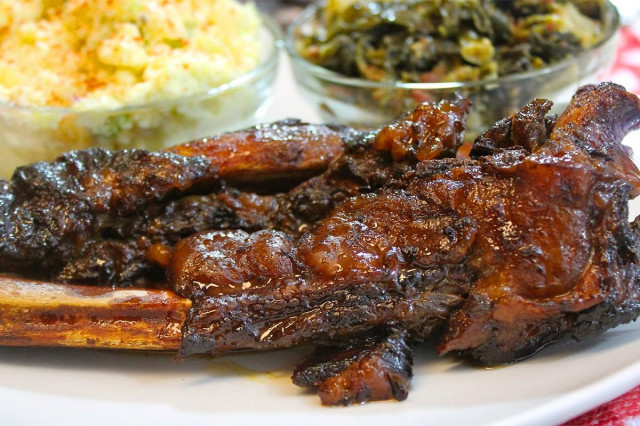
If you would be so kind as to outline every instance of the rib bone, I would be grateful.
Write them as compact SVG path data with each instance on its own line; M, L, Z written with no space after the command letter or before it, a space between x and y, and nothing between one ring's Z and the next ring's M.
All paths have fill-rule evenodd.
M0 277L0 346L59 346L93 348L156 350L176 350L180 347L181 329L192 301L180 297L169 291L142 289L120 289L56 284L23 279L5 275Z

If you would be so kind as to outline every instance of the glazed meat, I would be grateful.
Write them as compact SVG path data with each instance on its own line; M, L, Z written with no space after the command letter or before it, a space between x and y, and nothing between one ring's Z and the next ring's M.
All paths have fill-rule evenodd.
M60 270L71 259L78 257L77 251L83 251L84 241L91 240L101 233L112 216L127 216L135 213L143 206L163 199L178 191L183 191L199 183L216 178L216 169L204 158L187 158L173 154L130 151L108 152L100 148L66 154L53 163L40 163L18 169L14 174L11 182L0 181L0 269L7 271L38 269L45 270Z
M358 137L360 133L354 130L339 126L310 125L294 119L290 119L269 124L265 124L239 131L194 141L168 149L168 151L185 156L206 156L218 169L220 176L229 181L248 181L253 184L271 180L307 178L326 169L333 160L343 153L347 140Z
M435 103L424 104L405 116L376 132L371 132L349 140L345 154L332 163L328 170L319 176L311 179L277 199L278 208L272 219L273 227L295 234L327 216L333 208L349 198L366 193L372 193L393 179L401 178L407 171L412 170L422 158L442 158L453 157L464 140L465 121L471 106L467 99L456 98Z
M144 285L164 280L164 271L159 267L169 247L179 239L197 231L230 227L256 230L264 226L264 214L277 206L268 198L264 200L253 194L221 189L221 179L229 178L239 179L247 168L256 167L259 178L263 180L270 176L313 173L315 169L324 167L344 149L344 141L353 131L337 127L311 126L295 121L286 121L244 130L241 134L227 134L202 141L196 141L171 149L189 156L169 152L151 153L140 150L110 152L102 149L71 152L50 163L39 163L17 169L11 181L0 181L0 270L23 273L53 281L98 284L111 286ZM266 146L291 152L289 145L296 145L295 155L284 161L283 154L268 161L267 154L252 159L240 155L229 161L229 153L239 150L265 151ZM213 144L217 149L206 148Z
M317 388L323 402L331 405L406 397L412 373L412 347L433 335L440 338L439 353L454 352L488 365L510 363L529 356L548 344L567 337L583 339L640 316L640 218L628 223L628 200L640 192L640 172L620 142L627 132L640 127L640 100L619 86L610 83L581 88L562 116L549 116L551 102L537 99L485 132L475 142L468 159L451 159L461 142L469 103L461 98L423 106L377 132L356 132L341 128L325 128L315 134L313 127L291 122L278 123L281 134L266 126L219 138L222 148L211 149L202 141L175 148L172 153L84 151L69 154L53 163L19 168L11 182L2 182L0 197L0 270L40 275L57 281L113 285L166 285L189 302L171 307L172 327L164 329L154 316L153 325L166 332L167 346L176 341L175 318L185 318L180 341L180 355L275 349L302 344L316 344L319 349L296 369L293 379L297 385ZM228 185L224 178L246 182L302 173L317 167L327 170L284 192L257 195ZM254 147L266 163L253 177L247 172L248 155L240 156L237 164L222 161L234 145ZM269 156L267 145L280 146L298 130L310 142L297 157ZM330 141L326 158L339 155L329 163L312 161L320 140ZM153 303L145 308L160 318L168 309ZM170 291L155 291L154 298L172 300ZM12 311L21 322L31 314L22 309ZM84 321L91 323L91 315L82 310ZM117 308L130 315L127 303ZM153 347L146 335L140 340Z
M582 89L549 135L548 121L542 113L528 114L528 127L510 139L542 142L512 144L475 160L434 160L421 162L399 179L391 179L375 192L352 197L339 204L329 215L298 236L267 230L257 233L210 231L180 241L173 253L169 269L171 282L177 292L191 295L195 302L184 329L182 354L285 347L306 342L326 344L352 338L392 325L408 330L411 341L419 341L440 327L446 328L440 352L460 351L485 364L508 363L529 356L545 345L566 336L581 338L636 318L640 312L637 227L630 226L627 216L628 199L638 170L633 166L622 175L609 158L594 151L615 152L624 133L640 125L640 104L637 98L615 85L605 84ZM607 123L608 140L598 146L591 145L590 133L582 132L579 140L574 129L565 127L566 115L597 113L599 122ZM549 105L537 102L524 109L544 111Z
M18 169L11 182L0 181L0 251L0 271L28 273L31 277L61 282L111 286L162 286L170 248L180 239L199 231L215 229L240 229L252 231L268 228L281 230L293 234L327 215L335 205L351 196L374 190L392 177L401 175L405 167L416 164L416 158L408 150L402 161L393 161L387 151L371 149L377 134L358 132L341 127L313 126L292 119L177 146L164 153L94 150L72 152L51 163L40 163ZM408 124L410 119L423 138L413 143L417 147L436 136L447 142L443 155L451 154L462 141L463 123L469 108L468 100L457 100L428 105L401 121ZM259 195L226 186L226 181L246 183L251 180L257 188L265 183L314 173L328 167L324 173L287 192L271 195ZM328 164L345 151L345 155Z
M612 326L634 320L640 311L639 243L636 223L633 228L628 221L628 197L637 192L640 173L620 143L627 132L640 126L640 101L612 83L597 86L587 86L578 91L567 110L558 120L546 143L532 147L532 154L508 151L485 158L483 168L499 179L494 186L488 176L484 176L482 184L469 189L485 199L466 198L455 207L462 214L471 214L478 206L487 213L477 222L480 226L476 243L478 253L466 262L482 271L462 309L452 316L440 352L463 351L485 364L509 362L528 356L545 345L568 335L581 339L599 333ZM496 190L514 195L501 202ZM442 176L451 179L451 171Z
M302 387L316 387L323 405L340 405L390 399L403 400L407 398L412 375L413 351L407 343L407 330L390 330L359 340L355 340L342 346L327 346L318 348L314 353L295 369L292 378L293 383Z

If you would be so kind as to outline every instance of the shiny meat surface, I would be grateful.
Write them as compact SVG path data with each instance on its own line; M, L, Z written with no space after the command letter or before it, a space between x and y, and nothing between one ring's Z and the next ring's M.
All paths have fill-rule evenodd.
M458 266L475 238L475 226L469 220L455 216L442 216L440 211L416 197L391 194L367 194L344 201L325 219L318 222L312 230L290 240L276 231L263 231L249 236L243 232L213 231L193 235L181 241L172 254L169 270L181 272L170 277L175 291L194 295L196 302L185 328L183 354L253 349L273 349L308 342L329 342L398 321L416 332L423 333L441 323L451 310L462 302L471 281L466 271Z
M178 240L195 232L211 229L240 228L250 230L261 229L285 217L277 201L270 196L262 196L223 187L220 178L247 179L247 170L255 170L254 180L262 182L269 178L313 175L327 166L345 147L345 140L356 134L353 130L336 127L307 125L294 119L178 146L172 149L186 156L169 152L151 153L139 150L114 152L98 149L72 152L51 163L40 163L18 169L10 182L0 181L0 270L24 273L32 277L64 282L111 286L138 286L163 285L168 251ZM291 213L286 213L287 221L297 221Z
M455 151L462 143L464 132L464 125L470 106L469 101L462 98L421 105L417 110L386 126L378 131L353 137L348 140L345 154L332 163L324 173L303 183L290 191L277 197L278 208L271 217L272 227L296 234L312 225L329 214L337 205L351 197L374 192L393 179L401 178L406 172L413 169L419 160L418 156L429 156L429 158L445 158L455 156Z
M375 149L386 151L390 151L393 159L398 160L410 157L422 161L445 157L454 157L464 138L465 120L472 103L467 99L457 98L453 100L444 100L438 103L436 107L430 103L422 104L397 121L381 129L376 136L374 144Z
M289 235L276 231L260 231L250 234L240 230L229 231L205 232L194 242L199 246L193 247L192 238L183 239L174 247L168 273L174 290L185 297L191 297L200 292L213 296L238 293L238 291L269 285L270 281L276 280L280 277L293 275L297 268L291 256L293 251L292 239ZM212 257L218 260L211 263Z
M631 185L631 197L640 196L640 172L632 159L631 150L620 143L625 135L640 126L640 117L637 112L640 104L638 97L627 93L620 86L610 83L604 83L597 86L584 86L575 94L570 107L560 116L547 144L540 151L556 156L560 156L570 153L577 156L579 152L584 156L604 173L610 173Z
M258 195L227 185L218 172L224 161L200 142L182 147L187 157L169 153L87 151L71 153L56 162L20 168L11 182L0 182L0 270L37 274L60 281L108 285L169 286L191 305L182 328L181 355L265 350L309 343L321 347L294 372L295 383L317 388L324 404L345 404L388 398L405 399L411 375L411 346L438 332L440 353L454 352L488 365L510 363L529 356L548 344L567 337L583 339L637 318L640 313L640 218L628 223L628 200L639 192L640 173L620 143L626 133L640 126L640 100L615 84L601 84L580 89L566 111L559 117L549 116L550 101L535 100L515 114L499 122L476 140L468 159L448 159L460 142L469 105L461 99L425 105L377 132L361 133L344 130L342 153L322 173L285 192ZM264 148L285 143L257 128L221 137L221 145ZM274 155L270 171L285 176L309 166ZM237 169L246 180L246 155L224 173ZM286 135L294 135L296 123L275 125ZM331 128L319 138L338 136L342 130ZM261 169L252 178L261 182L268 173ZM300 133L308 136L312 129L301 124Z
M568 335L579 336L598 333L616 324L634 320L640 311L638 268L638 236L627 221L627 206L631 185L586 145L588 134L579 145L563 139L567 150L557 151L557 140L566 129L558 124L546 142L537 142L548 132L544 115L536 112L531 123L513 139L535 143L504 148L478 160L425 160L398 179L391 179L374 192L348 198L304 233L273 247L259 241L280 238L276 235L243 235L230 244L220 231L193 235L182 242L181 250L174 251L171 268L182 273L173 288L194 295L195 304L186 325L182 353L278 348L311 341L323 343L357 336L387 324L401 325L414 338L421 339L446 322L447 330L440 348L441 352L462 351L484 364L509 363L528 356L545 345ZM599 85L590 96L602 109L587 108L579 93L565 114L572 114L577 109L614 121L640 116L639 100L616 85ZM222 293L209 284L220 282L218 271L223 269L227 275L241 274L236 282L246 279L239 290ZM206 267L189 268L188 255L206 260ZM547 104L536 102L523 111L545 111ZM614 134L605 149L613 151L620 138ZM216 240L216 250L209 251L203 241ZM278 268L269 276L268 268Z
M169 148L168 151L185 156L205 156L217 167L222 178L233 181L254 181L272 178L295 177L309 177L327 168L331 162L343 152L345 147L345 138L355 137L359 134L354 130L339 126L310 125L297 120L290 119L269 124L265 124L239 131L195 141Z
M477 254L466 261L482 272L462 310L454 314L440 349L444 352L462 350L485 364L511 362L530 355L540 348L567 335L579 338L597 334L614 325L634 320L640 311L640 283L638 233L628 223L628 200L638 176L638 170L627 156L624 171L615 160L627 154L620 143L626 132L640 125L640 100L612 83L581 88L556 124L547 143L537 147L531 155L508 151L487 158L480 164L495 177L483 176L482 182L472 188L460 188L455 170L433 176L427 167L426 175L452 186L452 198L459 198L453 207L462 214L469 215L481 208L487 213L478 222ZM508 200L498 194L509 194Z
M469 154L471 158L475 158L496 153L500 149L520 147L530 152L546 142L557 120L556 115L547 115L552 105L551 100L537 99L523 107L521 111L499 121L484 133L477 137Z
M53 163L43 163L19 169L12 182L0 182L0 212L7 230L15 223L20 232L4 232L0 240L0 271L16 271L16 265L32 277L60 282L112 286L163 286L169 251L177 241L196 232L215 229L242 229L248 231L275 229L294 235L327 215L337 204L351 196L371 192L416 163L412 156L394 162L387 152L372 149L374 133L363 133L340 127L316 126L288 120L177 146L173 150L189 157L171 153L153 154L142 151L114 152L95 150L73 152ZM413 126L427 139L436 134L450 141L458 140L460 129L450 123L463 123L469 106L461 100L422 107L423 115L438 117L448 114L451 120L439 123L420 118ZM328 168L321 175L310 179L289 191L270 195L259 195L227 186L224 179L247 182L252 180L257 188L279 179L292 180L292 176L316 174L321 168Z
M68 153L51 163L39 163L19 168L15 172L11 181L0 181L0 271L27 271L36 266L38 271L59 271L72 259L83 257L86 244L92 244L95 238L104 232L105 223L110 223L114 217L125 217L136 214L143 207L184 191L195 185L217 179L217 170L204 158L189 158L167 153L152 153L138 150L110 152L98 148Z
M377 335L363 340L357 340L343 346L327 346L317 348L315 352L295 369L292 378L293 383L299 386L316 388L323 405L344 405L374 401L394 399L401 401L407 398L413 371L413 351L407 343L406 331L394 330L389 332L381 332Z

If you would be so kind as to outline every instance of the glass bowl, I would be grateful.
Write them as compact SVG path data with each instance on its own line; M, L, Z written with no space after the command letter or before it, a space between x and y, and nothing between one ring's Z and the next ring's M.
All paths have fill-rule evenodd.
M501 119L515 112L534 98L545 98L554 101L554 113L564 109L579 86L597 81L599 76L609 68L615 58L618 29L620 25L619 14L611 3L607 2L604 18L604 30L602 39L595 45L572 57L542 69L491 79L471 82L467 81L425 83L381 82L345 76L309 62L298 53L296 43L303 35L315 34L321 25L319 18L321 8L314 5L307 8L288 29L285 39L285 46L290 57L296 82L304 97L313 104L324 121L344 124L358 128L374 128L388 123L420 103L448 98L457 93L472 99L473 107L467 121L467 139L473 138Z
M263 15L260 35L263 46L259 66L223 85L211 88L201 93L164 101L123 107L118 109L77 111L71 108L51 107L27 107L0 103L0 178L9 178L15 167L37 161L49 161L66 151L91 147L101 147L113 149L138 148L157 150L165 147L203 137L256 124L261 120L272 96L278 64L282 33L278 24L270 18Z

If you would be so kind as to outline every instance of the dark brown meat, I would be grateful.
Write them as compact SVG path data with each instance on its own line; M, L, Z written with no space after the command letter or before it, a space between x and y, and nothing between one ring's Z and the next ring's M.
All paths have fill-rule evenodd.
M269 225L268 214L273 215L279 207L273 198L227 189L208 195L190 195L194 192L217 190L220 186L219 178L244 179L249 168L255 170L254 180L264 182L267 177L291 178L292 174L308 175L317 173L345 149L345 140L357 133L340 127L314 126L290 120L178 146L172 149L189 157L171 153L151 153L139 150L114 152L97 149L69 153L52 163L40 163L18 169L11 182L0 181L0 271L20 271L34 277L55 281L120 286L136 285L147 286L164 281L163 257L157 254L166 251L181 238L201 230L233 228L256 230Z
M640 126L640 117L637 112L640 107L640 101L637 96L627 93L621 86L611 83L604 83L599 85L584 86L577 91L570 106L559 118L548 143L540 151L557 157L570 153L576 156L581 154L604 173L610 173L630 185L632 198L640 194L640 171L633 161L630 148L620 144L626 134Z
M176 290L194 295L195 304L184 330L183 354L284 347L305 342L327 342L350 338L389 324L404 327L414 339L424 337L451 317L440 351L464 351L485 364L513 362L566 335L583 336L588 329L594 334L614 325L635 319L640 311L638 260L638 236L626 219L630 185L596 156L579 147L555 156L553 135L547 143L533 145L534 154L521 147L503 151L476 161L448 160L425 161L399 179L389 181L376 192L347 199L309 230L294 238L266 231L258 236L215 233L197 234L185 239L172 258L172 270L180 270L180 280L173 279ZM618 87L601 84L590 96L600 103L605 96L618 107L596 112L619 111L608 121L640 116L637 98ZM208 284L221 282L219 270L230 276L238 274L231 291L222 292ZM529 126L517 139L535 141L545 127ZM567 115L588 103L578 96L569 108ZM190 256L202 260L193 269ZM273 248L258 241L277 241ZM215 250L204 244L214 239ZM536 120L544 125L544 118L535 113Z
M469 100L456 98L422 105L412 112L376 132L365 134L350 138L344 155L338 158L324 173L277 197L278 207L270 217L271 227L295 234L307 228L326 216L340 203L352 197L367 193L372 193L393 179L401 178L407 171L412 170L421 158L445 158L455 156L455 152L462 143L465 129L464 125L470 106Z
M620 143L625 135L640 125L640 119L636 113L639 103L638 98L628 94L617 85L610 83L604 83L596 86L583 86L575 95L571 105L558 120L555 116L546 116L551 106L550 101L538 99L526 106L519 112L508 118L501 120L475 140L470 155L473 158L494 154L500 150L520 147L529 152L542 152L557 157L567 154L585 157L580 161L588 161L601 168L604 173L612 173L632 186L631 197L640 195L640 172L633 161L630 149Z
M168 151L185 156L205 156L218 168L220 176L227 181L248 181L254 183L272 179L293 179L308 178L326 169L333 160L343 153L346 139L359 136L359 132L340 126L309 125L293 118L269 124L265 124L239 131L194 141L167 149Z
M78 258L87 242L100 235L105 226L115 216L123 217L134 214L146 205L157 202L203 182L217 179L217 170L204 158L187 158L173 154L151 153L137 150L112 152L99 149L68 153L51 163L40 163L16 169L11 182L0 181L0 271L28 271L33 269L58 271L72 259Z
M344 405L374 401L394 399L401 401L407 398L413 371L413 351L407 343L407 333L403 330L394 330L390 332L381 332L374 336L348 343L344 346L327 346L317 348L314 353L295 369L292 378L293 383L302 387L315 387L324 405Z
M376 136L374 143L374 149L390 152L394 161L413 157L418 161L424 161L439 158L454 157L464 139L465 121L472 103L467 99L457 98L453 100L445 100L435 105L431 103L422 104L397 121L381 129Z
M274 231L262 231L253 237L241 232L213 231L191 236L181 241L174 251L169 269L181 273L172 275L173 288L179 292L195 295L197 302L185 327L185 343L182 353L211 352L250 349L270 349L308 342L329 342L396 321L416 331L430 330L442 322L451 310L462 302L472 280L464 267L450 266L460 264L475 239L476 227L472 221L447 212L415 196L394 193L361 195L344 201L329 216L295 239ZM225 282L224 293L217 286ZM221 280L221 274L234 279Z
M168 272L174 290L185 297L192 297L201 292L214 296L233 294L259 286L264 287L272 280L276 280L280 277L293 275L297 268L292 258L293 249L291 236L277 231L261 231L250 234L240 230L228 231L208 232L200 235L197 241L198 246L195 251L190 238L180 241L173 250L172 261L169 266ZM209 261L212 257L217 258L215 262Z
M557 117L547 115L552 105L551 101L542 99L536 99L512 116L501 120L474 140L473 146L469 154L471 159L494 154L501 149L520 147L529 153L546 142L555 124Z
M509 363L529 356L547 344L568 336L585 339L640 315L640 219L628 223L628 199L637 192L640 173L619 143L625 133L640 126L640 101L618 85L604 84L582 88L562 117L547 117L550 103L537 99L517 114L498 123L477 140L470 160L438 159L457 146L468 106L463 100L427 105L377 133L349 134L343 155L332 163L327 171L286 193L261 196L227 188L208 195L194 195L194 186L218 181L216 169L204 158L140 152L109 153L101 151L71 154L52 164L27 167L0 186L1 218L0 269L31 269L45 258L43 270L63 280L97 280L110 285L140 278L154 279L166 266L173 290L194 301L182 331L181 354L273 349L305 343L336 347L332 356L324 349L296 372L295 379L300 384L317 386L327 404L406 396L410 375L410 344L420 341L437 330L445 330L438 350L468 355L485 364ZM157 178L154 166L164 172Z
M362 133L340 127L314 126L289 120L178 146L173 151L194 157L187 158L174 154L151 154L143 151L112 153L103 150L72 153L53 163L44 163L20 169L11 183L2 182L0 214L4 208L6 229L14 222L25 228L16 233L4 233L0 242L0 271L12 271L17 263L33 277L61 282L124 286L162 285L169 250L178 240L196 232L214 229L240 229L251 231L268 228L295 234L328 214L335 205L351 196L373 191L417 162L411 157L394 163L387 152L372 149L374 133ZM291 178L291 173L314 174L342 151L347 151L322 174L285 193L261 196L227 187L207 195L191 195L202 181L217 182L218 177L265 183L265 178ZM469 105L464 101L456 100L423 107L415 126L427 140L431 132L448 141L447 147L456 142ZM178 187L164 191L160 179L173 173ZM179 163L184 171L159 164L162 158ZM197 166L207 170L189 176L186 171ZM56 221L60 219L58 211L64 211L64 230ZM98 207L104 197L110 197L111 202ZM36 270L29 266L42 263ZM209 163L197 154L205 155Z
M478 222L477 254L466 261L483 272L462 309L455 314L449 324L449 329L440 348L441 352L462 351L487 364L510 362L530 355L540 348L567 335L578 337L600 333L609 327L635 319L640 311L640 285L638 233L628 223L628 199L639 171L627 157L627 169L622 170L614 159L624 156L625 152L619 144L626 132L640 125L640 100L612 83L582 88L576 95L565 113L561 116L548 141L529 156L513 152L491 157L482 164L482 169L492 174L472 189L459 189L459 176L453 171L430 177L457 186L449 197L458 199L454 208L467 216L480 209L486 213ZM510 195L507 200L496 192Z
M149 205L135 215L120 217L110 217L102 223L92 236L88 235L83 246L79 248L74 257L70 257L61 269L40 270L40 273L52 273L54 282L97 284L123 286L133 285L147 287L151 285L164 285L165 279L166 256L158 256L163 252L168 253L171 247L179 240L191 234L209 229L237 229L258 230L267 226L267 215L275 210L272 197L263 197L230 189L210 195L190 195Z

